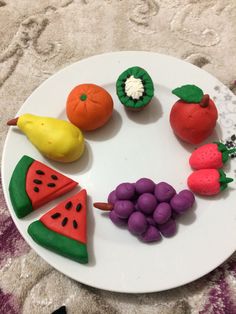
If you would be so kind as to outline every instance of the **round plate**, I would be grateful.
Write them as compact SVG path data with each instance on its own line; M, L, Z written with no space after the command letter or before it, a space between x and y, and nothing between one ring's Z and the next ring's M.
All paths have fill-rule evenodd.
M178 232L176 236L151 245L142 243L126 230L118 228L111 223L106 214L92 207L92 202L105 201L109 192L122 182L134 182L142 177L152 178L155 182L166 181L173 185L177 191L186 188L186 180L191 171L187 161L194 146L184 144L175 137L169 125L169 114L171 107L177 99L170 90L185 84L196 84L214 98L218 107L220 120L213 135L208 141L227 138L235 130L236 97L216 79L201 69L172 57L149 52L119 52L95 56L81 61L65 68L44 82L25 102L17 115L28 113L66 119L65 104L68 94L73 87L81 83L94 83L102 86L110 92L114 100L115 110L109 123L99 130L85 134L86 142L86 152L80 160L71 164L61 164L44 159L23 134L13 127L9 131L4 148L2 164L2 180L5 195L10 212L17 227L25 239L34 250L51 265L64 274L82 283L95 287L112 291L134 293L159 291L176 287L190 282L211 271L229 257L235 251L236 239L235 183L226 191L219 196L208 198L196 197L196 206L178 221ZM17 162L25 154L44 162L78 181L81 188L87 189L89 197L88 216L88 248L90 259L89 265L82 265L55 254L37 245L27 234L27 226L39 217L62 199L75 192L73 191L38 210L23 219L17 219L9 199L8 186L12 172ZM128 113L119 102L115 92L115 80L124 69L136 65L142 67L148 71L154 81L155 95L151 105L141 112L135 113ZM235 162L231 161L225 169L228 176L234 176Z

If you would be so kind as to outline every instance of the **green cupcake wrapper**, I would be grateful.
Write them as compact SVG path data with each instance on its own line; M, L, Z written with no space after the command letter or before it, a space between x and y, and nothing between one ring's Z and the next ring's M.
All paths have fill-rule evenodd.
M150 102L154 95L154 87L153 82L149 74L143 69L137 66L129 68L120 74L116 83L116 92L119 99L124 106L131 108L140 108L145 106ZM125 80L130 76L132 76L132 75L136 78L142 79L143 83L145 96L142 96L138 101L126 96L123 85Z

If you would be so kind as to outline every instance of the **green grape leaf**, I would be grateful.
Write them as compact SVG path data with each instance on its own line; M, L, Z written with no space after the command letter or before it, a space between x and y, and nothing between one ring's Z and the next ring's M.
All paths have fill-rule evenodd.
M183 86L182 86L173 90L172 93L178 97L182 100L189 103L200 103L201 99L202 101L203 95L204 95L202 90L198 87L194 85L185 85Z

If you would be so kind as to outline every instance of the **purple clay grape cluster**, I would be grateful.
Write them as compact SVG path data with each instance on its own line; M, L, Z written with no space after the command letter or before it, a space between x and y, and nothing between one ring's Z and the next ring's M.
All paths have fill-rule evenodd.
M153 242L160 241L162 237L170 237L175 235L177 231L176 217L183 214L191 208L195 202L195 198L192 192L188 190L183 190L177 194L175 189L172 186L165 182L161 182L156 184L151 180L147 178L142 178L135 183L123 183L117 186L115 190L110 193L108 197L108 203L113 204L113 210L109 212L109 216L113 223L118 226L127 227L130 232L144 242Z

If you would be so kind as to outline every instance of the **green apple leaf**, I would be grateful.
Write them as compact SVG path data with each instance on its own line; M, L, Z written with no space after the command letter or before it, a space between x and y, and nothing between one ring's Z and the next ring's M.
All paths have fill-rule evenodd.
M198 87L194 85L185 85L183 86L182 86L173 90L172 93L178 97L182 100L189 103L200 103L201 99L202 101L203 95L204 95L202 90Z

